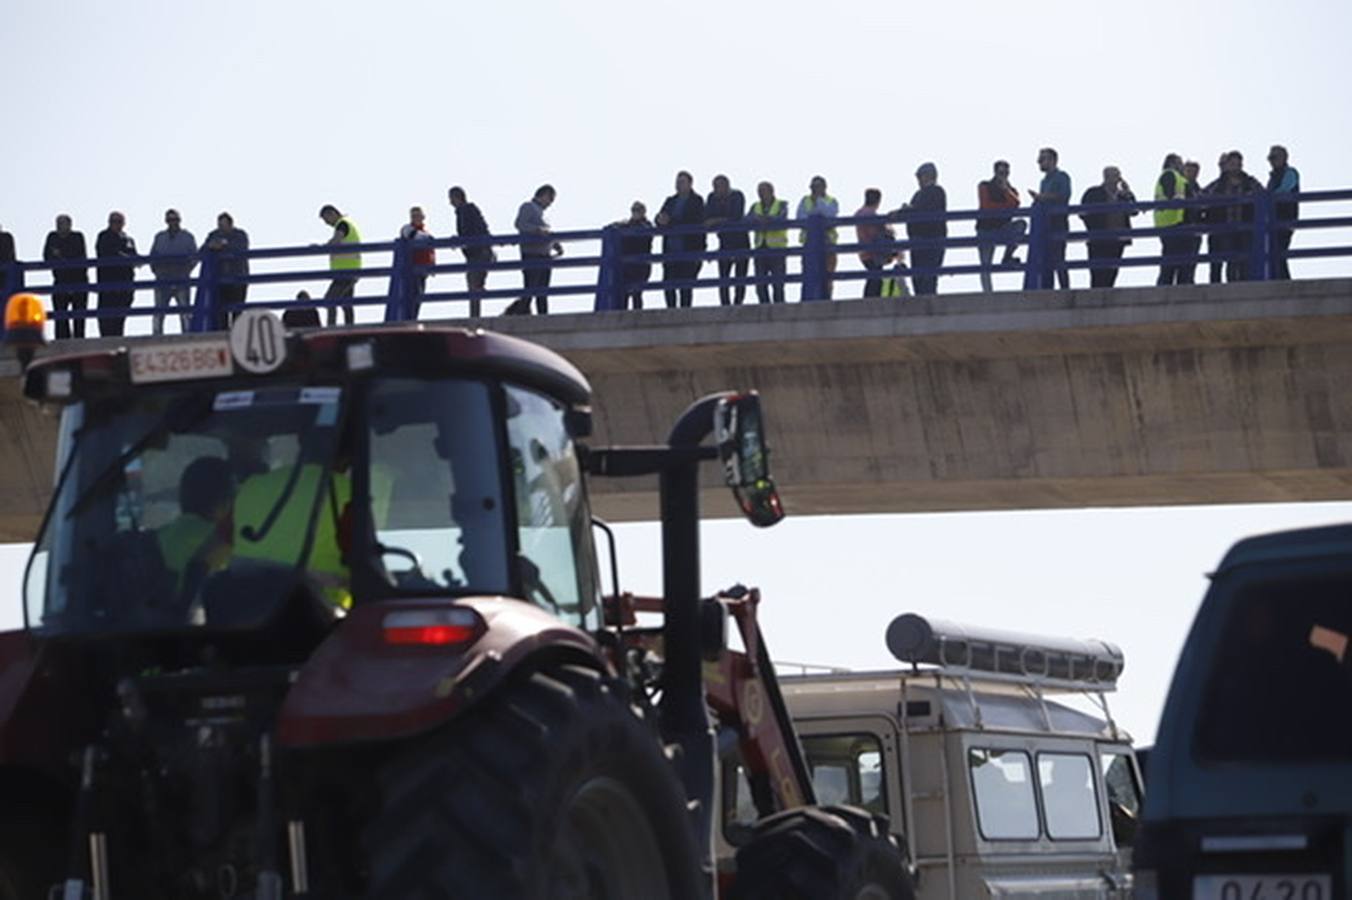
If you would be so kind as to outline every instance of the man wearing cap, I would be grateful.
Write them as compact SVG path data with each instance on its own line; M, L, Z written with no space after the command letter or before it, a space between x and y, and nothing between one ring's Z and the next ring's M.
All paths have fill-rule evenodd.
M929 246L923 245L912 247L911 256L912 283L916 295L933 294L937 291L938 270L943 264L945 249L941 242L947 237L947 224L945 219L926 219L915 221L908 215L906 225L908 238L912 241L931 242ZM919 188L909 203L902 207L902 211L923 214L943 214L946 210L946 192L937 183L937 167L931 162L925 162L915 172Z

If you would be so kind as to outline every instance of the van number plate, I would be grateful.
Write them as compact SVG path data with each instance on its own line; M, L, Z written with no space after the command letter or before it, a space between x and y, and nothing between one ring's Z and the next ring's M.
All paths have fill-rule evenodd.
M229 340L215 340L156 344L133 346L129 351L130 379L135 383L184 380L230 376L233 372Z
M1295 875L1289 874L1247 875L1216 875L1195 877L1193 885L1193 900L1333 900L1331 875Z

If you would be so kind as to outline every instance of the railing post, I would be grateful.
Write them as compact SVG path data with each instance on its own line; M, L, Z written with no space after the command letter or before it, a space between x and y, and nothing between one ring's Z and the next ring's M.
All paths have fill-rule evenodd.
M1272 195L1265 190L1254 194L1254 216L1249 265L1249 280L1269 280L1269 246L1273 213Z
M217 313L220 293L219 286L219 251L206 251L201 256L197 280L198 284L195 301L189 324L189 332L200 333L215 330L218 320L225 318Z
M412 318L412 288L413 284L411 240L400 238L394 242L392 266L384 322L406 321Z
M1034 204L1030 211L1030 223L1024 279L1024 290L1037 290L1043 288L1042 276L1047 250L1046 246L1048 229L1046 211L1044 205Z
M826 273L825 257L827 252L826 228L825 217L818 215L812 215L807 217L804 229L802 264L803 279L801 301L813 301L825 299L826 295L825 281Z
M605 228L602 234L600 260L594 309L598 312L623 308L623 258L621 250L621 230L619 226L612 225Z

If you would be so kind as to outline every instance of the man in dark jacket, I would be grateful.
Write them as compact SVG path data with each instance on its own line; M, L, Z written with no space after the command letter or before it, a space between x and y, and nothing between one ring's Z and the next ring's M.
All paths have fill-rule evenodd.
M676 193L666 199L656 219L658 227L669 228L704 224L704 203L701 197L693 191L693 178L688 172L682 171L676 175ZM663 238L663 254L701 253L707 248L707 233L701 231L687 234L666 234ZM703 260L689 260L673 260L664 262L663 277L665 281L687 281L697 278ZM667 307L691 307L693 300L693 287L667 288L664 293Z
M623 229L620 239L621 267L624 302L621 309L643 309L643 286L651 276L651 262L640 258L651 254L654 234L653 225L646 215L646 206L640 201L633 201L630 219L615 223L615 227Z
M931 162L925 162L915 172L919 188L909 203L903 206L901 212L909 211L917 213L942 213L946 211L946 194L943 188L937 184L937 167ZM942 246L916 246L911 251L912 281L916 295L933 294L937 291L938 270L943 264L946 249ZM905 217L908 238L913 241L943 241L947 235L947 222L943 220L910 221L910 217Z
M1251 226L1255 216L1253 202L1237 202L1232 204L1209 207L1208 222L1219 227L1211 233L1210 252L1231 254L1230 258L1224 261L1226 282L1246 281L1249 276L1249 254L1251 250L1253 234ZM1224 156L1223 175L1206 188L1206 193L1211 196L1237 199L1248 198L1263 191L1263 186L1243 170L1243 156L1238 150L1232 150ZM1213 261L1213 282L1219 278Z
M58 312L69 311L81 316L87 308L88 292L87 250L84 234L73 230L70 215L62 214L56 217L54 230L47 235L43 253L43 260L53 265L52 274L54 286L52 297L54 310ZM59 319L55 322L56 339L81 338L85 336L85 318L71 320Z
M228 317L231 322L243 311L235 307L246 302L248 285L244 283L234 283L228 279L245 279L249 274L249 259L244 255L249 249L249 239L245 230L235 227L232 215L228 212L221 212L217 218L217 228L207 235L202 246L208 252L218 253L217 272L222 278L217 299L217 312L213 330L223 330Z
M22 285L16 276L18 272L12 272L11 268L17 261L17 254L13 236L0 227L0 301L6 301L11 292L16 292Z
M457 185L448 190L448 199L455 211L457 236L463 240L489 237L490 232L486 220L475 203L468 201L465 190ZM468 264L486 266L496 261L496 256L491 244L478 242L461 247ZM477 316L480 299L477 295L485 291L488 269L470 269L466 274L467 287L471 293L471 316Z
M98 310L125 310L133 304L134 290L129 284L134 278L134 268L141 263L117 262L137 257L137 252L134 240L125 233L125 216L119 211L109 213L108 228L98 234L96 241L96 256L100 262L95 272L99 286ZM122 336L124 328L125 316L109 316L99 318L99 328L101 336Z
M1125 231L1131 228L1130 219L1136 211L1086 211L1080 215L1090 236L1087 242L1090 263L1097 261L1104 263L1090 268L1091 287L1113 287L1120 269L1110 263L1121 258L1125 249L1131 242L1130 237L1120 236L1094 237L1095 233ZM1084 206L1135 203L1136 199L1116 166L1107 166L1103 171L1103 182L1086 190L1080 203Z
M741 252L746 255L734 258L722 258L718 259L720 305L741 305L744 301L747 287L745 283L750 263L750 243L749 232L745 229L718 232L719 249L723 252ZM713 180L713 191L706 197L704 208L705 224L711 227L721 225L741 223L745 216L746 206L743 192L731 188L727 175L718 175ZM730 273L740 282L734 286L730 286L726 283Z

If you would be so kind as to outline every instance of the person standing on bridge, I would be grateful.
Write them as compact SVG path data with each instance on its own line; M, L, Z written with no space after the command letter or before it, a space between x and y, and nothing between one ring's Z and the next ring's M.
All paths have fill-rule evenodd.
M1191 235L1181 235L1165 233L1160 236L1162 255L1167 258L1161 263L1157 286L1192 283L1186 278L1191 269L1181 258L1189 253ZM1195 190L1183 172L1183 160L1179 154L1169 153L1164 160L1162 171L1155 185L1154 198L1156 202L1191 199ZM1187 210L1180 208L1161 208L1153 210L1154 227L1161 229L1175 229L1185 225L1187 221Z
M801 198L796 211L796 219L805 220L813 216L819 216L829 219L839 218L839 202L827 193L827 182L823 176L817 175L811 179L808 194ZM837 268L838 256L834 248L838 241L838 230L834 227L828 227L825 234L827 247L824 257L823 299L832 299L833 276ZM807 232L800 232L800 241L806 243Z
M504 311L505 315L530 314L531 300L535 298L537 313L548 314L548 289L551 279L551 257L563 255L563 247L556 241L549 240L551 230L543 215L557 197L553 185L545 184L538 188L532 198L520 206L515 222L516 230L525 238L520 245L525 293Z
M1063 290L1070 288L1069 270L1065 267L1065 259L1069 220L1066 210L1072 195L1072 184L1070 176L1059 169L1059 155L1055 149L1048 147L1039 151L1037 163L1044 176L1037 191L1028 191L1034 202L1034 208L1045 211L1046 233L1043 238L1045 251L1039 286L1043 289L1055 289L1054 278Z
M52 270L53 282L56 289L52 296L54 310L71 312L82 316L87 309L88 293L87 249L84 234L72 229L72 218L62 213L55 218L55 230L47 234L43 254L44 261L59 267ZM74 337L78 339L85 337L85 319L78 318L70 321L63 319L55 321L55 335L58 340Z
M191 286L189 280L196 265L197 243L192 233L181 227L181 216L177 210L171 208L165 212L166 228L155 235L150 254L150 267L157 281L162 282L153 289L156 310L163 310L173 302L185 310L191 307ZM153 320L153 334L159 337L163 332L164 315L157 312ZM181 333L188 333L190 317L186 314L180 314Z
M221 255L217 257L217 273L221 278L217 303L218 310L217 319L213 326L213 330L224 330L227 319L232 322L241 312L237 307L245 303L247 298L248 286L244 281L249 275L249 261L246 255L249 249L249 239L245 230L235 227L232 215L224 211L217 216L217 227L206 236L202 246L205 251Z
M1245 200L1263 191L1263 186L1254 178L1243 170L1243 156L1239 150L1231 150L1224 156L1224 174L1208 188L1208 193L1216 197L1235 198L1238 202L1212 208L1213 221L1220 225L1220 230L1212 236L1212 248L1214 253L1219 239L1221 250L1231 256L1225 262L1226 281L1232 283L1249 279L1249 254L1252 247L1253 230L1250 226L1255 217L1254 203Z
M646 205L636 199L631 206L631 215L629 219L616 222L613 226L622 229L620 239L621 275L624 302L621 308L643 309L643 285L650 279L652 267L651 262L642 258L652 254L653 224L646 216Z
M1183 236L1180 240L1180 246L1184 247L1188 261L1180 265L1179 284L1194 284L1198 255L1201 250L1203 237L1200 231ZM1195 160L1184 163L1183 174L1187 181L1185 197L1194 199L1201 195L1202 190L1199 182L1200 164ZM1205 209L1193 207L1184 211L1184 225L1191 228L1199 226L1205 221Z
M1298 171L1288 163L1288 154L1286 148L1280 145L1272 145L1267 159L1272 167L1266 189L1275 197L1285 194L1298 194L1300 190L1300 179ZM1271 276L1274 280L1289 280L1291 276L1288 263L1288 253L1294 231L1289 227L1278 227L1272 231L1270 264ZM1274 208L1274 218L1277 223L1289 223L1298 219L1299 209L1297 202L1277 202Z
M98 308L100 312L107 310L125 310L133 304L134 288L130 285L134 278L134 268L142 264L131 261L138 255L133 237L125 233L125 217L120 211L112 211L108 218L108 227L97 235L95 252L99 263L96 268L96 277L99 285ZM122 336L126 316L99 317L100 336Z
M931 162L925 162L917 169L915 174L919 187L909 203L904 205L898 212L920 213L924 218L917 222L906 216L907 239L924 243L911 249L911 278L916 296L936 293L939 274L946 252L943 242L948 234L947 220L931 218L946 212L946 192L937 183L937 167Z
M787 202L776 198L773 184L763 180L757 187L758 200L752 206L747 215L749 221L759 226L754 235L756 288L758 301L762 303L785 303L786 250L788 245L787 216Z
M490 234L489 226L476 204L467 200L466 192L462 187L454 186L448 190L448 199L455 211L457 236L464 241L487 238ZM461 250L471 268L466 273L467 287L471 294L471 313L477 316L479 296L485 289L488 268L474 268L480 266L485 267L497 261L491 244L476 241L462 246Z
M704 201L693 189L693 178L688 171L677 172L675 183L676 193L667 197L655 220L660 228L698 226L704 223ZM700 232L683 234L664 234L663 239L663 255L703 253L707 247L707 232ZM663 259L663 281L687 281L696 279L703 263L702 259ZM667 308L693 306L693 287L683 286L678 288L668 287L664 291Z
M355 323L354 306L350 303L342 304L341 300L350 300L354 297L355 287L362 264L361 252L335 250L330 252L330 268L333 276L323 299L331 303L327 311L327 324L331 327L337 324L337 310L341 306L345 325L351 325ZM361 236L355 223L331 204L325 204L320 211L320 218L334 230L326 245L337 248L361 243Z
M1027 231L1027 222L1005 215L984 215L977 219L975 228L981 241L977 248L981 266L980 281L983 292L991 292L993 288L990 269L996 246L1003 243L1005 248L1001 261L1002 266L1019 263L1016 254L1019 242ZM1006 212L1020 207L1019 193L1009 184L1010 166L1004 159L994 162L992 179L978 184L978 205L980 210Z
M1090 269L1092 287L1114 287L1120 267L1109 263L1120 258L1132 239L1122 236L1105 236L1096 238L1091 236L1088 242L1088 256L1091 262L1108 262ZM1080 201L1084 205L1135 204L1136 199L1116 166L1107 166L1103 171L1103 182L1087 190ZM1123 232L1131 228L1130 218L1135 215L1136 211L1086 211L1080 215L1088 232Z
M877 217L876 221L864 221L856 224L856 242L864 246L859 251L859 259L870 275L865 282L863 296L868 299L881 296L884 281L882 275L884 269L895 257L895 252L885 243L894 239L889 228L880 214L882 194L879 188L869 188L865 190L864 203L855 213L855 217Z
M17 262L17 253L13 235L0 227L0 291L4 292L3 296L7 298L10 293L18 291L22 286L15 277L14 267Z
M411 261L413 267L412 298L409 314L412 319L417 320L422 299L426 291L426 283L429 276L429 267L436 265L436 252L432 245L433 237L426 229L426 218L424 210L419 206L413 206L409 212L409 222L401 227L399 239L410 242Z
M739 253L743 255L718 259L720 305L743 305L747 286L745 282L750 264L750 239L747 230L718 231L719 250L724 253ZM704 205L705 225L712 228L730 223L739 224L745 219L746 207L743 192L731 188L728 176L719 174L713 180L713 190L707 197ZM731 273L739 281L734 287L726 283Z

